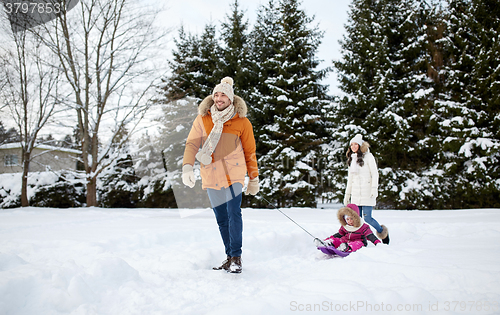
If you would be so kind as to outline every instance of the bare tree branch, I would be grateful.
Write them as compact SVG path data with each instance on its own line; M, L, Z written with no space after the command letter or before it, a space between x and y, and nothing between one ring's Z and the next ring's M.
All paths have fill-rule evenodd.
M118 157L117 153L134 131L152 103L153 88L164 73L154 62L160 54L167 32L157 29L154 24L159 11L153 7L146 7L142 1L115 0L92 0L82 1L70 12L64 12L55 22L44 25L44 32L39 34L45 44L58 58L59 64L55 65L63 73L62 77L67 86L60 95L60 102L74 110L80 135L82 156L87 182L87 206L97 206L96 190L97 176L113 163L113 157ZM117 140L119 131L125 128L131 131L127 136Z
M0 91L1 102L9 109L10 117L16 125L21 138L23 177L22 175L21 206L30 206L27 194L27 181L30 164L33 158L32 153L41 130L46 126L50 118L59 110L56 93L60 74L55 68L47 66L50 61L51 56L41 43L37 36L33 36L30 32L25 30L11 33L7 44L2 47L1 58L1 74L3 87Z

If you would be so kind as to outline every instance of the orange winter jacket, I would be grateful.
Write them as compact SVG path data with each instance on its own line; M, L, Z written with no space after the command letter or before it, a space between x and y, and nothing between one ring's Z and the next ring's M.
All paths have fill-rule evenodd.
M243 186L246 173L252 179L258 176L258 169L256 156L255 152L256 148L252 125L246 116L247 110L246 104L243 99L235 95L234 97L235 115L228 121L224 125L221 137L212 155L212 163L208 165L201 164L200 169L203 189L211 188L219 190L228 187L234 183L241 183ZM213 104L212 96L207 96L200 104L198 108L198 115L194 121L186 143L183 160L183 164L195 165L195 156L206 140L214 125L211 115L210 109Z

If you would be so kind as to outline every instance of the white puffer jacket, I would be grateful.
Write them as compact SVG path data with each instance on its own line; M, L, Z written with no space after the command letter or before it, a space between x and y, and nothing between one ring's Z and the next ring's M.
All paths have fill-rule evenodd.
M370 152L368 143L364 142L360 149L364 154L363 158L364 162L363 166L359 166L357 162L357 154L352 154L352 158L351 165L349 166L347 186L345 192L344 203L345 205L352 203L361 206L376 206L376 198L378 194L378 185L379 177L376 162L374 157Z

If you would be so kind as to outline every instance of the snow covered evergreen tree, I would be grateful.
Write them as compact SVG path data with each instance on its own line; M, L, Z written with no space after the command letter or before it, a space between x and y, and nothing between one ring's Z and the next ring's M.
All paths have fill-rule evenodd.
M429 145L426 135L429 129L428 122L431 115L433 82L428 76L430 59L428 44L427 25L433 16L431 7L426 7L422 1L410 0L401 1L387 0L378 1L356 0L351 5L350 17L342 45L344 51L342 60L335 62L340 78L340 86L345 95L340 102L335 120L337 128L333 138L337 140L332 146L335 155L345 155L350 139L357 133L362 133L372 146L372 153L376 156L381 174L381 185L379 189L379 204L394 207L396 202L404 207L411 208L416 206L407 200L405 193L410 190L414 179L421 176L421 170L425 170L432 160L435 147ZM346 163L334 162L336 183L344 182L338 188L337 198L341 201L346 181Z
M140 179L138 183L137 203L139 207L158 208L175 208L176 206L166 168L161 145L162 143L161 138L153 137L146 133L142 135L137 144L138 148L133 157L135 163L134 167L137 175Z
M220 53L218 40L216 36L216 26L210 22L205 27L201 36L195 34L187 33L182 25L179 31L178 38L173 39L177 47L173 51L173 60L168 61L171 73L169 77L162 79L163 83L160 88L163 90L164 97L160 97L159 102L164 103L181 99L188 96L197 98L201 100L206 96L211 94L213 87L218 81L214 76L219 66Z
M261 131L256 134L257 139L262 192L276 201L279 206L316 206L321 170L318 163L322 154L322 146L327 136L323 109L328 103L327 88L320 83L329 70L316 70L319 64L316 53L323 34L315 27L310 27L314 19L309 17L299 8L300 2L296 0L281 0L275 10L273 1L269 2L267 8L262 6L253 36L269 36L265 38L254 38L253 41L262 43L261 52L254 52L254 59L262 61L257 64L263 69L258 72L265 74L264 79L256 88L253 98L255 107L252 113L258 113L256 120ZM268 24L270 20L274 20L273 26ZM271 16L276 11L276 16Z
M179 31L179 36L175 40L176 48L173 52L174 60L168 62L172 73L169 78L164 79L164 84L162 88L168 101L177 100L187 96L194 97L200 100L211 94L213 89L223 77L228 76L233 78L239 95L245 99L251 86L248 37L248 21L244 21L244 13L240 11L238 1L234 1L231 14L226 16L226 21L222 23L221 37L216 37L217 26L212 22L206 24L203 32L200 36L187 33L182 26Z
M174 190L185 187L181 181L181 173L183 154L187 137L197 113L197 107L199 99L189 96L182 99L161 104L162 114L158 119L159 125L157 134L153 135L144 134L138 143L139 148L134 158L136 162L135 167L137 171L137 175L141 178L139 182L139 205L147 207L155 207L174 208L178 206L174 195ZM191 196L195 199L196 193L201 193L206 196L205 192L200 189L191 191ZM199 169L199 164L194 167ZM202 183L198 180L198 184Z
M447 181L443 194L449 208L480 207L498 207L500 192L499 156L500 140L500 89L499 85L500 51L500 8L497 1L479 0L449 0L446 19L446 27L443 38L444 65L440 73L444 81L444 86L436 103L436 110L432 120L439 126L442 149L438 156L437 163L442 169Z
M221 52L219 39L216 33L216 24L210 23L205 26L204 31L201 36L200 41L199 56L200 56L198 72L196 73L197 77L196 83L199 85L199 93L191 95L201 100L212 93L214 87L219 83L221 78L218 75L218 71L220 66Z
M187 95L193 95L195 90L194 83L195 74L193 72L197 66L197 38L191 34L187 34L183 26L180 26L178 37L173 39L177 49L172 51L173 59L168 61L169 67L172 73L170 77L162 80L164 84L162 88L165 90L166 99L173 100L181 99Z
M197 115L197 99L188 97L184 99L164 105L162 109L164 114L164 116L159 120L161 124L160 139L154 143L160 143L160 146L163 150L164 166L168 172L173 172L181 169L184 151L185 143L193 122Z
M166 104L162 108L164 114L160 120L161 126L159 137L154 143L162 149L163 164L166 171L163 181L165 181L164 190L169 186L180 200L176 200L178 207L185 207L187 202L185 196L187 190L189 194L188 198L195 200L201 200L205 199L207 195L205 191L201 189L201 178L199 174L199 163L195 163L194 167L195 171L195 175L197 178L196 189L187 189L181 180L182 170L182 163L186 140L191 129L193 122L198 114L197 107L199 103L198 99L191 97L187 98Z
M138 188L137 183L138 181L133 164L130 147L128 141L123 145L119 145L123 139L128 138L128 132L125 128L121 128L118 132L118 136L112 145L111 156L118 156L118 158L113 158L110 164L99 178L98 193L100 206L108 208L132 208L136 206L137 202L137 193Z
M18 142L20 141L20 137L16 129L14 128L10 128L7 130L4 126L2 121L0 121L0 145L2 144L9 143Z
M498 79L498 46L499 16L497 3L480 0L449 1L449 6L442 10L440 3L417 0L394 1L390 0L372 1L355 0L351 7L350 19L342 45L344 52L342 60L334 63L340 75L341 88L345 94L338 107L334 137L337 141L331 145L334 155L344 153L351 137L356 133L363 133L370 142L378 160L381 182L378 201L380 206L408 209L421 208L457 208L493 205L498 194L498 127L498 95L496 91ZM334 173L339 182L345 178L345 164L335 163ZM344 187L340 187L337 198L341 198ZM344 141L344 146L338 145L340 140Z
M330 166L333 171L331 180L335 188L329 198L335 197L339 201L343 200L347 174L347 170L345 154L348 147L349 140L357 133L364 134L366 139L371 140L365 128L365 119L369 116L370 112L382 110L386 105L386 94L389 89L388 82L384 79L391 74L387 43L382 25L383 5L382 1L373 1L355 0L350 4L349 20L345 26L346 32L341 42L342 56L341 61L334 61L334 65L338 73L339 86L343 93L335 109L335 114L330 116L335 124L335 128L332 132L333 138L330 144Z
M100 182L99 193L99 200L100 206L107 208L134 208L137 204L138 179L134 171L132 157L130 154L126 154L126 155L116 160L116 163L109 168L109 171L104 174Z
M251 70L254 85L252 88L252 92L248 97L248 101L253 105L248 107L249 116L254 126L259 126L259 128L254 128L258 155L262 155L266 153L271 149L270 144L269 132L267 130L269 121L272 114L273 106L269 101L271 93L271 90L266 81L268 77L277 77L280 66L275 58L276 52L281 44L277 37L280 31L279 14L278 7L275 0L269 0L267 5L261 5L257 13L258 17L250 36L250 45L252 48L250 52Z
M384 100L385 106L371 113L366 120L367 133L372 137L373 148L379 159L379 166L383 173L380 189L386 193L377 198L381 204L406 208L406 209L421 208L425 197L435 198L433 180L434 175L431 168L435 153L439 148L432 143L432 127L429 123L433 107L435 83L431 78L430 66L432 58L429 48L429 37L428 28L434 24L434 6L428 6L427 2L415 0L395 1L389 0L384 3L383 23L385 37L388 43L388 68L390 75L385 79L388 89ZM418 179L419 185L414 185Z
M235 93L240 96L246 101L249 101L248 97L251 93L251 88L254 84L251 72L251 62L249 56L250 53L248 27L248 21L244 17L244 12L240 10L238 0L235 0L231 7L231 14L226 16L226 21L222 23L221 38L223 42L223 47L219 64L218 69L215 75L219 80L227 76L232 77L234 81L234 85Z

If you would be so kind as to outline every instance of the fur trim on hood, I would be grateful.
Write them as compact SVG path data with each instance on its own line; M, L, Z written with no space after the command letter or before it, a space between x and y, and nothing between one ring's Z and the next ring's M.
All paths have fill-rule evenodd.
M337 213L337 217L341 225L345 227L348 226L346 221L345 220L344 216L346 215L353 218L353 225L356 229L357 228L361 227L362 223L362 221L358 213L352 209L348 207L344 207L339 209Z
M239 116L241 118L245 118L247 114L247 106L244 100L240 97L236 95L234 95L234 103L235 111ZM209 95L199 104L198 109L198 114L202 116L206 116L214 102L212 98L212 95Z
M364 141L361 147L361 152L364 153L368 152L369 150L370 145L369 144L367 141Z

